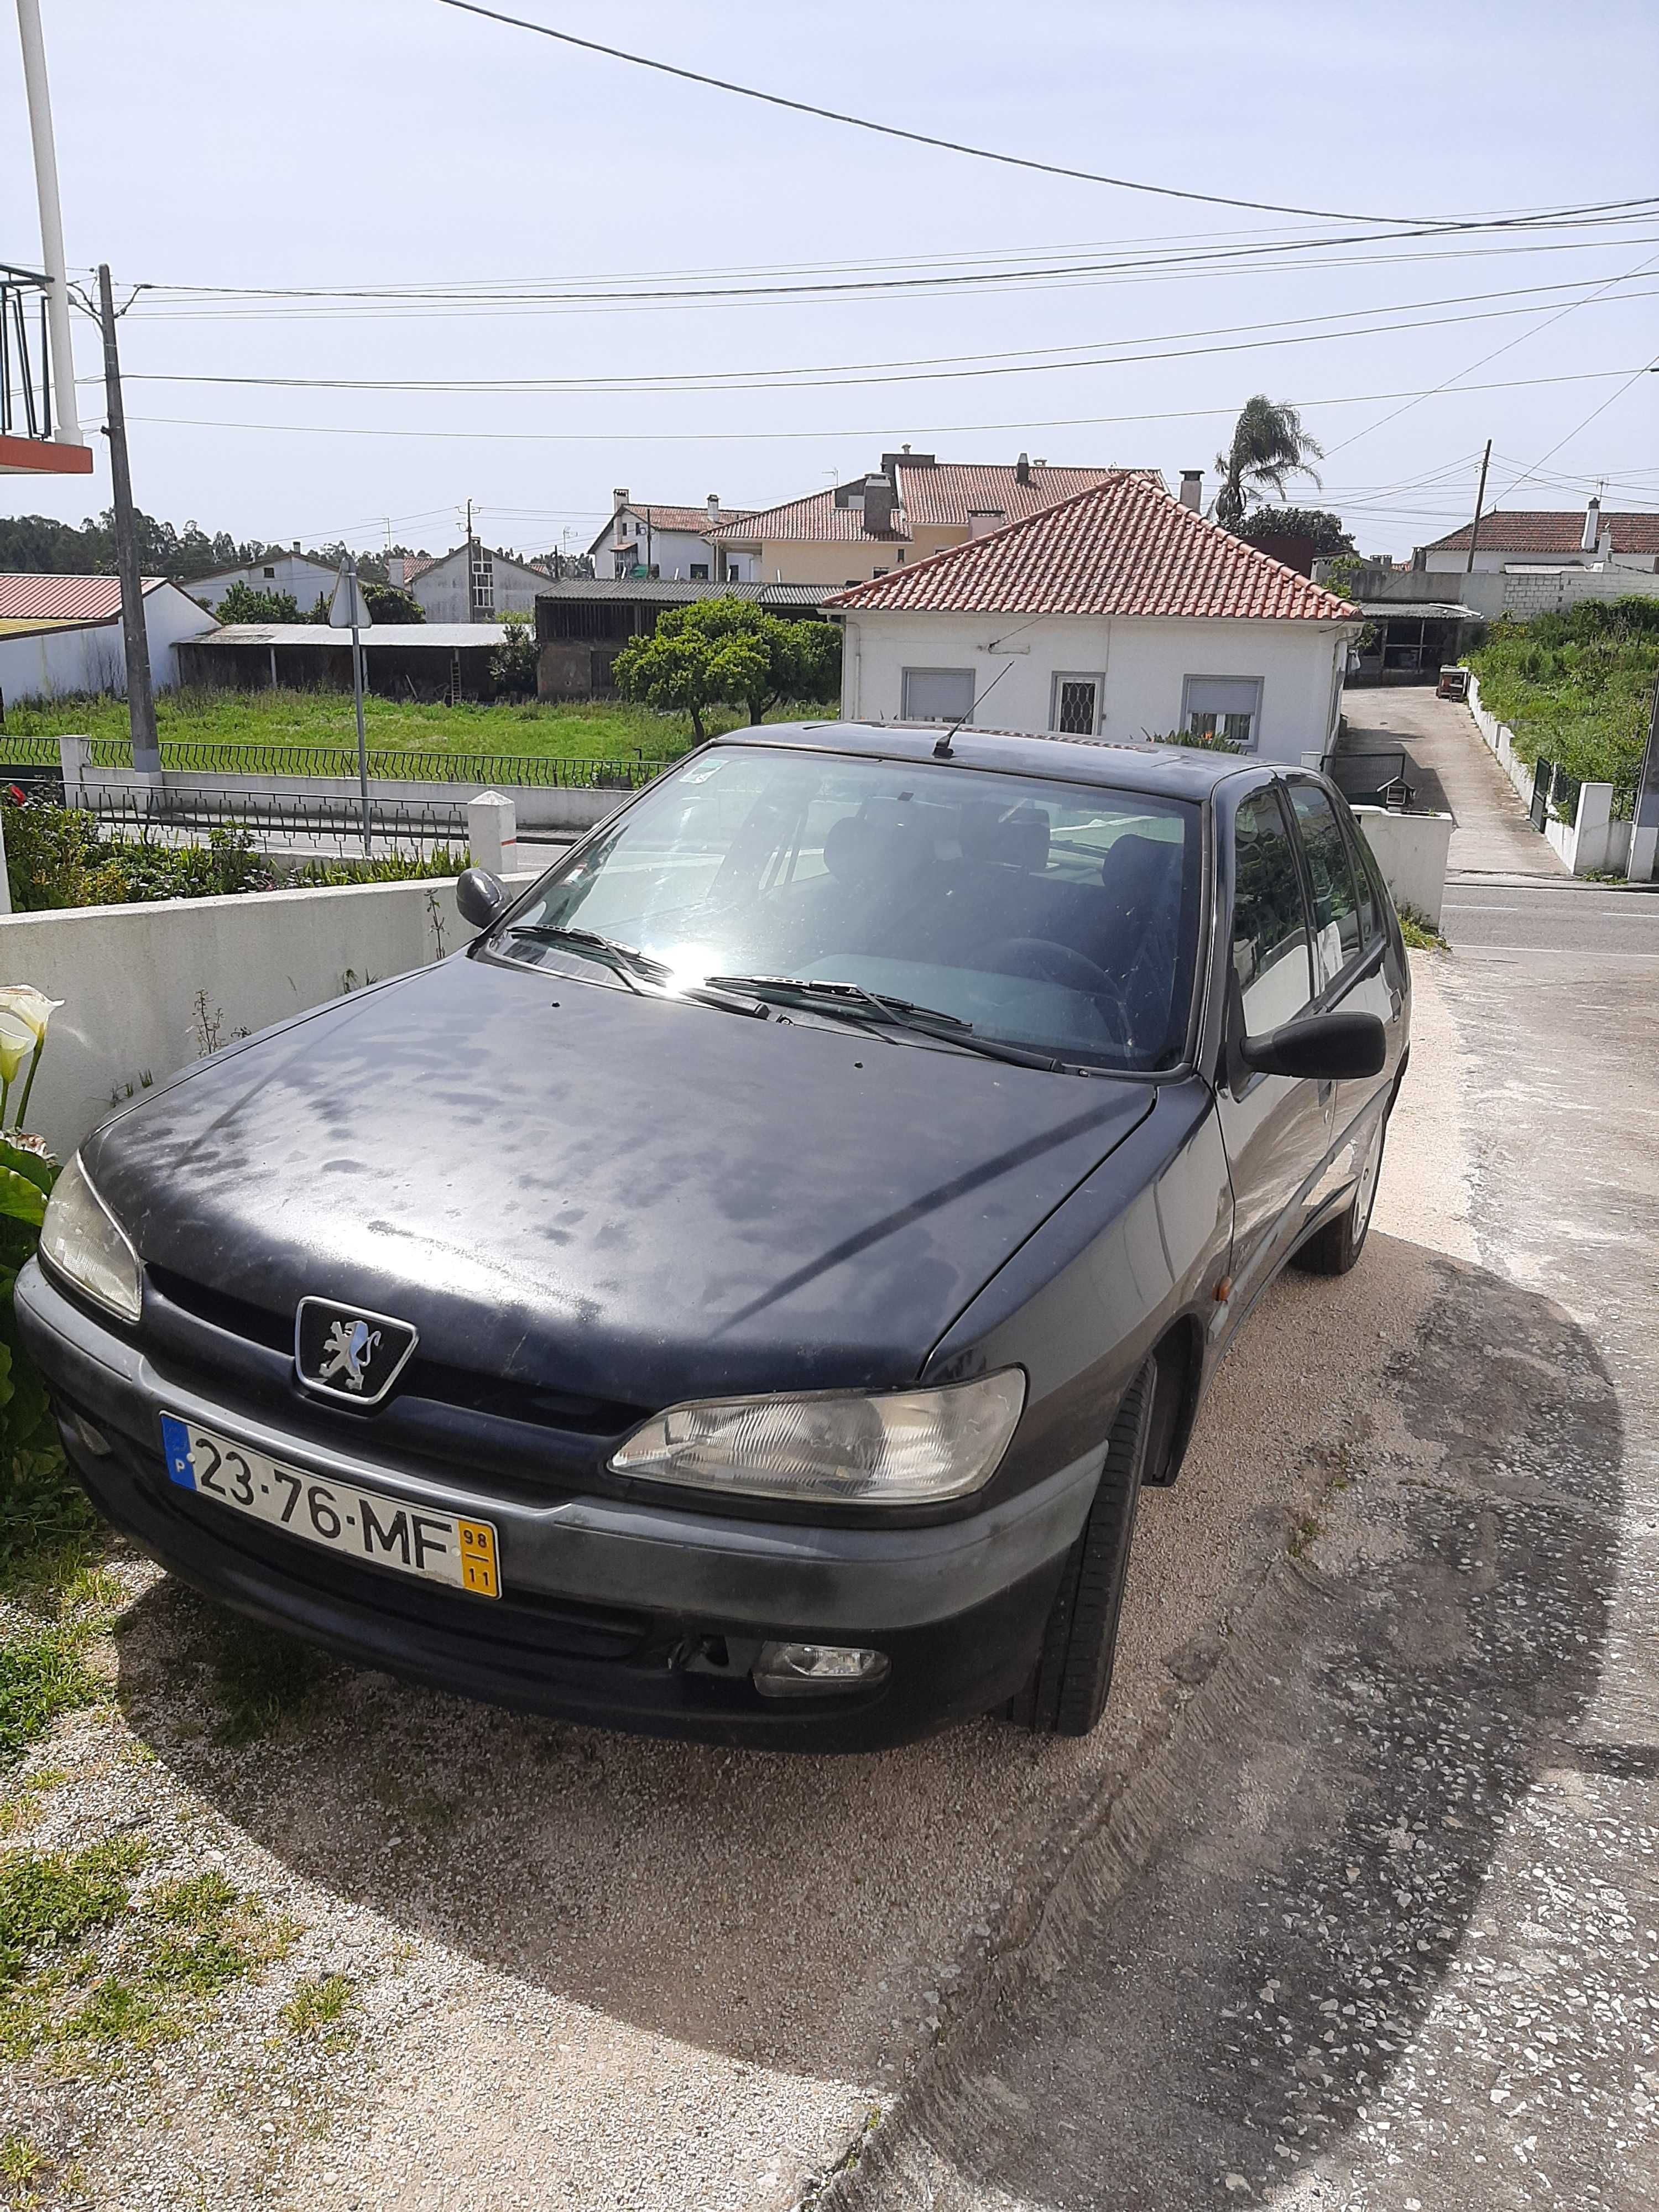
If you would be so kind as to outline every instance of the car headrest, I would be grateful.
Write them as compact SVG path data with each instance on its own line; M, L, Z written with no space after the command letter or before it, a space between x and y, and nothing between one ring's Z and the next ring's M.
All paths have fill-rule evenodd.
M1118 836L1107 853L1102 865L1102 880L1107 890L1121 901L1127 913L1147 909L1166 899L1178 881L1183 858L1182 844L1132 833Z
M990 807L963 810L960 842L965 857L977 863L1011 866L1029 872L1040 872L1047 866L1051 835L1047 813L1027 805L1006 813Z

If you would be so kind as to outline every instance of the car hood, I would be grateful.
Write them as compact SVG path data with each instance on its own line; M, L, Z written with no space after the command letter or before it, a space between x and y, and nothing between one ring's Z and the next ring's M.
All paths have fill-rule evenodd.
M286 1317L310 1293L413 1321L430 1357L479 1371L645 1405L722 1389L894 1385L913 1378L951 1320L1036 1227L1152 1109L1150 1085L1039 1072L805 1020L759 1020L465 955L343 1000L205 1061L171 1086L104 1125L82 1151L89 1174L149 1265Z

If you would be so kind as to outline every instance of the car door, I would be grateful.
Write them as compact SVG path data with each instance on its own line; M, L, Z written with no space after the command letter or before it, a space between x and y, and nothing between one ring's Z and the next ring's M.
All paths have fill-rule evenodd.
M1239 1039L1279 1027L1306 1011L1315 994L1311 935L1300 853L1281 784L1262 784L1237 802L1230 830L1233 892L1225 981L1230 1000L1224 1059L1217 1090L1218 1111L1232 1184L1235 1211L1231 1309L1241 1318L1295 1243L1314 1203L1330 1145L1330 1105L1317 1083L1252 1072L1238 1054Z
M1352 847L1351 826L1340 821L1338 805L1320 783L1293 776L1287 786L1307 874L1313 923L1314 977L1316 1010L1373 1013L1395 1030L1401 1013L1400 994L1387 970L1384 924L1370 877ZM1329 1158L1318 1194L1320 1201L1353 1180L1376 1131L1392 1078L1387 1070L1381 1075L1328 1085L1332 1113Z

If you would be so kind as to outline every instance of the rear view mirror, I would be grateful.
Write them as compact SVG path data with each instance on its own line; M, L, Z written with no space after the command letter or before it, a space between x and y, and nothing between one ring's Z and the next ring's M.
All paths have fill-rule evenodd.
M456 905L463 920L478 930L489 929L504 911L507 900L504 887L492 874L476 867L468 867L459 878L456 888Z
M1326 1081L1366 1078L1379 1073L1386 1062L1387 1036L1381 1018L1370 1013L1339 1012L1310 1015L1242 1041L1239 1049L1243 1063L1255 1072L1297 1079Z

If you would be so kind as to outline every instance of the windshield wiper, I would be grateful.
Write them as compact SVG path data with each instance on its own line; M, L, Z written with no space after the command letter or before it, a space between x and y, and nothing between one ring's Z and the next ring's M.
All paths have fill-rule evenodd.
M823 979L723 975L705 978L709 984L779 1003L798 1005L844 1016L867 1024L884 1024L927 1035L987 1057L1051 1072L1060 1071L1066 1065L1056 1056L976 1035L973 1024L942 1010L931 1008L854 983Z
M765 1018L767 1009L754 994L737 996L717 987L719 979L707 979L704 982L677 985L672 980L672 971L662 963L633 947L580 927L529 923L511 925L505 933L509 937L526 937L591 957L611 969L632 989L640 994L684 999L753 1017Z

